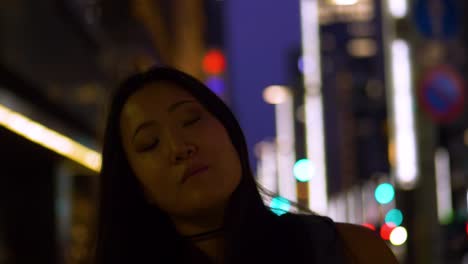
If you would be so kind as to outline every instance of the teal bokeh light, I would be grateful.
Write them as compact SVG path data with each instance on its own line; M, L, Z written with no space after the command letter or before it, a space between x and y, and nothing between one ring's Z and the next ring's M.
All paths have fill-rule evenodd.
M386 214L385 221L387 224L392 223L396 225L394 226L399 226L402 224L403 220L403 215L401 211L397 209L392 209Z
M290 209L291 205L289 201L286 199L280 196L276 196L278 197L273 198L270 203L270 207L273 212L278 215L281 215L287 213Z
M387 204L391 202L394 199L395 193L394 187L391 184L387 183L382 183L376 188L375 193L375 198L379 204Z
M313 175L313 167L312 162L308 159L299 159L294 165L293 169L293 173L296 179L301 182L307 182L311 180Z

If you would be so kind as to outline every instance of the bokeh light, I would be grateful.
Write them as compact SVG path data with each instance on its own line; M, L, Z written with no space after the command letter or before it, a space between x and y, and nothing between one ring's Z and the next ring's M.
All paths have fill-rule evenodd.
M351 56L363 58L366 57L371 57L376 55L377 51L377 45L376 41L370 38L357 38L349 41L347 47L348 52Z
M396 227L395 225L391 223L389 224L385 223L387 224L383 224L380 229L380 234L383 240L389 240L392 232Z
M393 229L390 235L390 239L389 237L391 243L396 246L399 246L403 244L407 241L408 236L407 231L405 228L400 226Z
M207 74L211 74L215 75L223 73L225 70L226 64L225 57L222 51L217 49L211 49L206 53L204 58L203 59L203 69Z
M275 214L280 215L287 213L290 209L291 206L289 201L286 199L280 196L276 196L278 197L274 197L271 201L270 204L271 212L272 210Z
M386 214L385 221L387 223L391 223L395 225L396 226L400 226L403 221L403 215L401 211L397 209L392 209Z
M393 1L388 1L388 8L391 15L396 18L402 18L406 16L408 12L408 7L407 0L391 0Z
M358 3L358 0L332 0L331 2L336 5L353 5Z
M296 179L301 182L307 182L313 178L314 170L314 168L312 162L308 159L299 159L294 165L293 169L293 173Z
M212 91L218 95L222 95L224 93L225 89L225 84L224 79L218 76L212 76L208 78L207 77L206 84Z
M369 223L365 223L361 225L363 226L374 231L376 231L376 227L373 225Z
M263 97L266 102L270 104L279 104L283 103L287 99L289 95L289 91L287 87L285 86L277 85L273 85L265 88L263 92Z
M375 198L379 204L387 204L391 202L394 199L395 193L394 187L391 184L387 183L382 183L376 188L375 193Z

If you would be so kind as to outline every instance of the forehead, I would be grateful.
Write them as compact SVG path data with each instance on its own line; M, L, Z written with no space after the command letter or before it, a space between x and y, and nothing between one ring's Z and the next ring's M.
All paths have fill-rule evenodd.
M159 81L161 82L151 83L141 88L130 96L124 106L124 110L127 108L131 108L135 106L142 107L156 107L160 106L165 109L175 101L183 99L195 99L192 95L183 88L177 84L171 82L165 81Z
M129 97L123 107L121 117L122 122L127 125L132 125L129 123L139 123L146 119L150 113L152 116L167 113L167 110L172 104L181 100L195 100L195 98L187 91L175 83L164 81L148 84L141 88Z

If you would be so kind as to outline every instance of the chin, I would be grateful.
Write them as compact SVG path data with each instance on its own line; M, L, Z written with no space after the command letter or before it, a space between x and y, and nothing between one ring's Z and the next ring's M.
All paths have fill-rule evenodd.
M197 199L190 199L183 203L178 205L177 208L180 215L189 216L193 216L203 214L209 214L220 211L220 210L224 210L226 205L229 198L219 197L215 198L211 196L198 196Z

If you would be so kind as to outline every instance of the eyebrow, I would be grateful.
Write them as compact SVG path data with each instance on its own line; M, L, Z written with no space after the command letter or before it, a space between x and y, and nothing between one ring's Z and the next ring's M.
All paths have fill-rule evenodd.
M169 113L173 112L178 108L183 105L189 103L194 103L197 101L193 100L181 100L169 106L167 110ZM144 122L137 127L133 135L132 140L133 141L140 130L153 125L157 123L156 121L152 120Z

